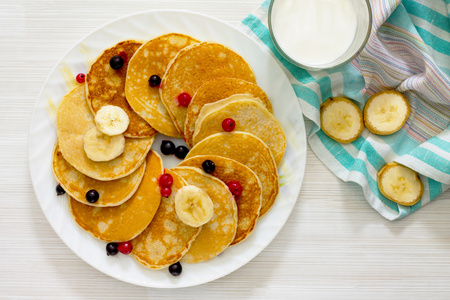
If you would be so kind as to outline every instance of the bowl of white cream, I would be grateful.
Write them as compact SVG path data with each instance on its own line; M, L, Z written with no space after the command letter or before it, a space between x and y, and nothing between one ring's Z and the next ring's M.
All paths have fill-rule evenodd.
M269 7L269 30L273 41L278 51L290 62L302 68L309 70L319 70L335 68L345 65L354 59L364 47L370 35L372 24L372 14L369 0L272 0Z

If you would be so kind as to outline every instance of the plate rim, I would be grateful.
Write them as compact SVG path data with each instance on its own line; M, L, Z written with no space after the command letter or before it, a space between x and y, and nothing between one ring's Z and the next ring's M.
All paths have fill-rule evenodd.
M307 141L305 125L302 111L300 103L296 101L301 118L301 135L303 136L301 152L304 154L303 158L305 162L302 164L300 172L300 180L297 184L298 191L290 209L284 220L278 224L280 225L272 239L265 239L260 250L254 252L249 259L239 265L231 271L227 273L212 276L206 280L200 280L191 284L180 285L180 284L168 286L155 284L149 285L144 282L137 282L128 278L119 276L110 272L101 266L97 266L82 257L81 253L69 244L57 229L55 224L51 221L38 196L38 187L33 177L32 160L32 152L31 145L33 124L35 124L37 116L36 112L39 107L40 101L43 95L52 75L56 72L58 67L62 64L71 51L72 51L86 39L104 28L112 24L128 18L132 18L136 16L164 12L172 12L190 15L199 16L203 18L212 20L235 31L240 33L257 46L262 51L264 51L260 44L252 37L245 32L223 20L216 17L193 11L181 9L152 9L124 15L109 21L95 28L80 38L62 55L51 69L42 85L34 105L28 133L28 168L33 189L34 194L47 221L62 242L81 260L102 273L118 280L139 286L157 288L180 288L200 285L214 281L230 274L246 265L263 251L275 239L290 217L299 198L305 174L307 154ZM288 76L272 53L267 53L275 63L281 72L285 75L285 79L290 83ZM295 94L291 85L292 90Z

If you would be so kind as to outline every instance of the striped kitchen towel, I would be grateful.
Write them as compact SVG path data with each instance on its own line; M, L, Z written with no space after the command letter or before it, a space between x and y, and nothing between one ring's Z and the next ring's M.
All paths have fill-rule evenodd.
M308 137L308 141L312 149L322 162L342 180L355 182L362 187L365 197L372 207L388 220L395 220L410 214L437 197L450 186L450 22L449 18L450 0L371 0L373 23L370 38L365 48L352 62L343 67L328 71L306 71L287 62L276 49L271 39L268 28L268 8L271 1L267 0L255 11L242 21L239 27L254 38L264 47L269 49L285 71L300 102L304 116L313 121L314 125ZM329 138L320 128L320 104L331 96L346 96L358 102L361 109L372 94L387 89L395 89L405 94L410 101L411 111L409 118L401 130L389 136L377 136L365 129L359 139L349 144L341 144ZM422 199L414 206L408 207L396 204L383 196L377 188L377 172L385 163L395 161L411 168L419 173L425 188Z

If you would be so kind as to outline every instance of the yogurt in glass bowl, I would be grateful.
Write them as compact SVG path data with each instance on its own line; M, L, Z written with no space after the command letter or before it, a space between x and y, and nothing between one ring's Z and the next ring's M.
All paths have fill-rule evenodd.
M295 65L308 70L319 70L335 68L346 64L355 58L364 47L370 35L372 24L372 14L369 0L272 0L269 7L269 16L268 21L270 34L277 49L288 61Z

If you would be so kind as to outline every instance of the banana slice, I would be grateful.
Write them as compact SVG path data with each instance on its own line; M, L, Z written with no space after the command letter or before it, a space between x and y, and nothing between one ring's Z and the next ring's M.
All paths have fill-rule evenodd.
M129 118L126 112L121 108L117 106L107 105L100 108L97 112L95 118L95 122L98 129L104 134L112 136L122 134L127 128L130 122Z
M213 203L211 199L207 193L201 189L197 187L192 185L187 185L178 190L175 196L175 210L180 220L186 224L193 227L198 227L208 222L212 217L214 213L214 207Z
M347 98L339 97L331 97L322 104L320 108L320 118L322 130L331 138L341 143L349 143L357 139L360 135L364 127L363 124L361 111L357 105Z
M411 206L418 202L422 196L424 188L422 181L416 172L407 167L394 162L392 162L384 165L379 171L377 175L377 181L380 192L387 198L402 205Z
M364 122L369 131L375 134L382 135L388 135L394 133L402 128L409 116L410 110L410 106L407 97L399 92L392 90L379 92L371 96L364 107Z
M113 159L117 157L124 152L125 144L125 139L122 134L118 135L112 136L107 135L98 130L96 127L93 127L87 131L84 137L84 149L87 155L91 160L99 162L102 161L108 161Z

